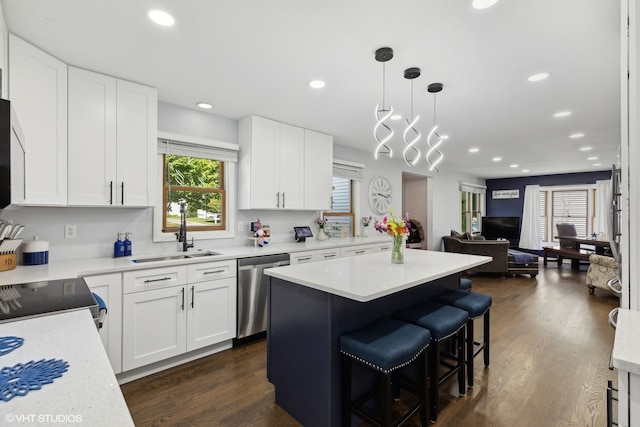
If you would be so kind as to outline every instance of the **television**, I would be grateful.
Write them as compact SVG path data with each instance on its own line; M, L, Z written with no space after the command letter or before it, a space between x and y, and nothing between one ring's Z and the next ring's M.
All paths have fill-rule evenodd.
M481 234L488 240L506 239L510 241L510 246L517 247L520 235L520 217L492 217L486 216L482 218Z

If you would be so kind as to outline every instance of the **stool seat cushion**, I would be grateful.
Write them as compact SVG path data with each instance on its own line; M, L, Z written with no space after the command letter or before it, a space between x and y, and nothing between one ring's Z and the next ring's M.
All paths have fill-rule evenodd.
M345 354L385 374L408 364L414 360L428 347L431 337L430 331L418 326L390 318L384 318L376 321L370 325L361 329L343 334L340 338L340 351Z
M460 281L460 285L459 287L461 290L468 291L472 289L472 282L470 279L466 278L461 278Z
M441 304L449 305L466 311L471 319L481 316L488 310L492 303L492 299L491 296L474 292L458 290L451 290L444 294L437 296L433 300Z
M466 311L450 306L437 303L430 301L421 304L395 313L394 317L403 321L417 325L430 330L432 339L438 341L448 337L452 335L465 325L469 316Z

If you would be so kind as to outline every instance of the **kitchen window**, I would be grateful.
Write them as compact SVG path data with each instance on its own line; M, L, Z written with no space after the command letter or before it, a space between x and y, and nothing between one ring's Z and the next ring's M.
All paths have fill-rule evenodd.
M237 145L221 142L200 139L159 132L158 149L158 197L154 211L154 241L176 241L176 235L180 226L180 200L185 200L187 204L186 218L188 237L196 240L229 237L234 237L235 206Z
M472 233L481 231L480 228L480 219L484 214L484 202L486 190L485 186L461 182L459 184L461 208L461 218L460 229L464 232Z

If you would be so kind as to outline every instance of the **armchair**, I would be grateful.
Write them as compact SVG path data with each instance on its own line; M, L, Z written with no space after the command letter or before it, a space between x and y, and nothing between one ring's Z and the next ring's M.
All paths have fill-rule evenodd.
M587 271L586 284L589 289L589 293L593 295L595 292L595 288L604 289L610 291L619 296L619 293L615 286L619 286L619 266L614 258L607 256L592 254L589 257L590 264ZM611 288L606 284L616 278L612 283L615 287Z

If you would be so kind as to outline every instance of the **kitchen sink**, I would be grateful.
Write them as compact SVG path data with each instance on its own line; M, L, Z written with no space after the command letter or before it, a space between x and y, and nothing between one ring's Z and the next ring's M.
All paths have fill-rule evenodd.
M221 254L216 252L210 251L203 251L199 252L182 254L168 255L154 257L134 259L133 258L132 262L137 263L156 262L161 261L165 261L185 259L199 258L203 257L221 255Z

